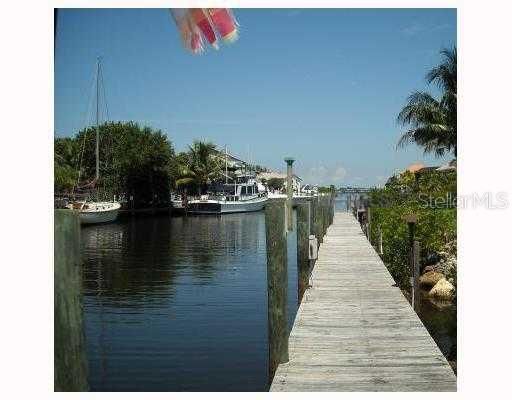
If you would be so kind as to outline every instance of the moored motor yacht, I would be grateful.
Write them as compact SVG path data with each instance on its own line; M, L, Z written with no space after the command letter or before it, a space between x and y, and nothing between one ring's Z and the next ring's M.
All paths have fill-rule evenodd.
M254 176L243 176L236 178L235 184L228 184L224 185L224 193L202 195L199 199L195 199L188 202L188 212L195 214L218 214L248 212L259 211L263 209L268 198L267 194L257 182Z

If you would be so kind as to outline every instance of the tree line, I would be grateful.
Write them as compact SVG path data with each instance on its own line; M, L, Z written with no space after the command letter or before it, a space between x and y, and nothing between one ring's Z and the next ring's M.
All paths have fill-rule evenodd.
M54 193L75 194L87 190L90 195L99 200L112 199L114 195L128 199L133 198L135 207L142 207L151 204L168 203L171 191L186 192L190 194L200 194L205 192L208 184L225 179L225 165L222 151L213 143L206 141L194 141L185 152L176 153L170 138L160 130L144 127L134 122L108 122L99 126L100 149L100 180L95 182L95 163L96 127L87 127L73 137L54 138ZM251 167L256 171L265 169L258 165Z

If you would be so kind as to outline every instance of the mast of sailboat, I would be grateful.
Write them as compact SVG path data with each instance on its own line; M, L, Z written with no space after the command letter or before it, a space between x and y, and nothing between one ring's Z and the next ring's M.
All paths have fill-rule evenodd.
M99 139L100 141L99 134L99 85L100 63L100 57L98 57L97 59L97 63L96 86L96 97L97 95L96 104L96 146L95 150L96 162L96 181L100 180L99 179Z
M228 182L228 173L227 156L227 145L225 145L225 183L227 186Z

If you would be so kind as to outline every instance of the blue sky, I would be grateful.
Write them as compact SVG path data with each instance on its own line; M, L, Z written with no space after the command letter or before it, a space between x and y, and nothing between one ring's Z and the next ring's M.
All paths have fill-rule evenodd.
M165 9L75 9L61 11L59 15L55 70L55 132L57 136L73 135L93 118L90 114L86 117L92 76L97 56L102 56L109 115L112 120L132 120L161 130L168 135L177 151L185 150L192 139L208 139L236 154L276 170L284 170L283 157L290 155L296 158L296 172L309 182L323 184L371 185L383 183L393 172L417 161L430 165L445 162L426 155L414 146L398 150L394 147L401 131L396 122L396 116L411 91L427 89L424 77L429 68L439 62L439 49L456 44L456 11L452 9L334 9L313 10L269 9L239 9L234 11L241 26L239 40L231 45L221 45L220 51L210 50L200 56L191 55L182 48L178 32Z

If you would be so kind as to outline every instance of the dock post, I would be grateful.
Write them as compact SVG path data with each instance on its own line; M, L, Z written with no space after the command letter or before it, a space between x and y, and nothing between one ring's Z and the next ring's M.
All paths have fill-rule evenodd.
M330 220L330 225L332 225L334 221L335 208L336 194L334 194L331 200Z
M268 200L265 206L265 216L267 260L268 316L269 354L269 378L271 382L279 364L288 362L288 340L287 317L287 245L285 219L285 200L275 199L277 200Z
M382 230L380 226L378 228L378 245L377 243L378 254L382 256L383 254L383 241Z
M327 204L327 225L326 230L327 232L327 228L331 225L332 221L332 212L334 201L333 193L332 192L328 199Z
M80 255L80 224L78 212L69 210L54 210L54 217L54 391L88 391L87 374L87 364L85 352L85 339L83 327L82 304L82 283Z
M420 258L420 246L419 242L415 239L413 246L413 265L412 278L413 282L412 289L412 301L413 309L418 312L420 304L419 280L420 268L419 262Z
M323 237L326 234L329 223L329 207L330 195L329 195L325 197L324 202L324 214L323 233Z
M371 227L371 208L369 205L367 208L367 234L368 240L372 245Z
M322 243L323 239L322 217L323 202L323 196L318 197L317 208L315 215L316 219L316 234L318 241L319 246Z
M293 166L294 158L288 157L284 159L287 165L287 184L286 188L287 192L286 213L287 227L287 231L293 231L293 210L292 212L293 204Z
M312 234L317 238L317 242L319 246L320 244L321 238L319 232L320 232L319 225L319 212L320 196L317 196L317 197L313 199L312 206Z
M415 296L415 283L414 279L416 266L415 253L415 226L417 222L417 216L414 214L408 214L403 217L408 226L409 244L409 263L411 276L410 280L411 292L411 304L415 310L415 301L417 296ZM418 264L419 262L419 250L418 252Z
M320 200L319 214L320 232L320 236L322 242L323 240L325 228L325 196L321 196L323 197Z
M297 222L297 257L298 279L298 300L300 304L304 292L307 286L309 277L309 233L309 214L310 202L305 203L299 203L296 208Z

